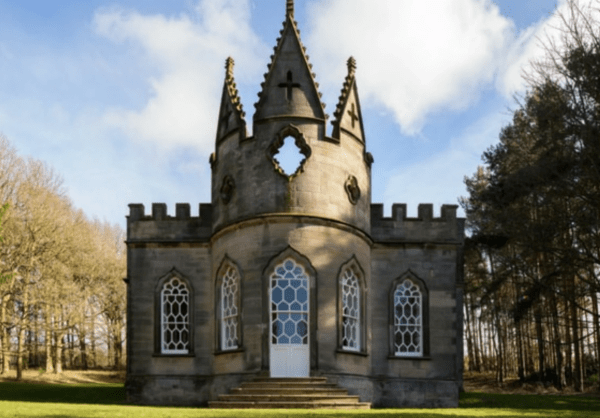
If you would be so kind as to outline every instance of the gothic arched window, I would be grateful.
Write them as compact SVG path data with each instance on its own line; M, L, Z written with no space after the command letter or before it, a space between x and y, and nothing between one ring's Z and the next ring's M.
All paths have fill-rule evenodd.
M352 351L361 351L361 288L359 280L353 269L346 269L342 274L340 281L342 300L342 349Z
M222 277L221 290L221 350L232 350L238 348L238 329L240 325L239 320L239 293L240 291L239 276L235 268L229 266L225 271Z
M161 354L190 354L190 297L191 293L189 288L183 280L175 275L165 281L160 290L160 350Z
M366 353L365 326L365 311L366 293L364 274L355 257L351 257L353 258L341 267L338 282L338 346L340 350L347 352Z
M215 317L216 339L215 343L217 352L228 352L241 349L243 347L242 338L242 307L241 300L242 284L240 271L236 264L226 256L218 270L215 285Z
M393 355L399 357L420 357L424 355L425 330L424 327L424 309L425 295L418 283L407 277L396 281L393 292L393 324L392 347Z

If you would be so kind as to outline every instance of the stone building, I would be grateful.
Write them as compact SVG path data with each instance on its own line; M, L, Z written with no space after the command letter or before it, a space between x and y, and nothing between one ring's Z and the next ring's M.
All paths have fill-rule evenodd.
M129 401L151 404L204 405L243 382L259 377L325 376L372 406L457 407L462 378L462 258L464 220L456 217L457 206L443 205L440 218L434 217L432 204L419 205L417 218L407 218L405 205L394 204L391 218L384 217L382 204L371 204L371 168L374 160L367 147L355 74L356 62L351 58L334 118L332 134L327 134L327 116L293 14L293 1L288 0L285 22L260 93L253 120L253 136L248 136L242 106L235 86L232 60L228 58L214 153L209 160L212 170L212 203L199 206L199 216L191 216L189 204L177 204L174 216L168 215L165 204L153 204L151 214L146 214L143 204L131 204L127 225L128 270L127 377L126 387ZM295 172L286 174L275 157L286 138L291 138L304 158Z

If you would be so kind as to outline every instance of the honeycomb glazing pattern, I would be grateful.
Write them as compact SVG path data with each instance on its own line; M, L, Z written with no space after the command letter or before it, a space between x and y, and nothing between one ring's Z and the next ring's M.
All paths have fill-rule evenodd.
M239 309L237 305L239 288L239 277L235 268L229 267L223 277L221 293L222 297L222 347L225 351L238 348L238 335L237 331L238 323L238 313Z
M179 279L175 277L164 284L161 293L161 325L162 331L161 352L165 354L189 354L189 291L186 285Z
M308 344L308 278L303 267L290 258L277 266L271 276L271 298L272 344L279 344L304 345Z
M347 350L356 351L360 351L360 340L359 336L360 326L360 291L358 278L352 269L347 269L342 276L342 308L343 312L342 317L342 347Z
M394 334L395 356L421 356L423 352L422 348L422 295L418 285L407 279L397 286L394 296Z

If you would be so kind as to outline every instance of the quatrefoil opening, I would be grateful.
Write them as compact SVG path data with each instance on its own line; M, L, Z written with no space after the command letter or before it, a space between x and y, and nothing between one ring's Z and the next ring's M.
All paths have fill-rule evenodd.
M276 172L286 178L290 181L304 171L305 164L312 152L304 137L298 128L293 125L289 125L278 133L275 139L267 150L267 157L271 162Z

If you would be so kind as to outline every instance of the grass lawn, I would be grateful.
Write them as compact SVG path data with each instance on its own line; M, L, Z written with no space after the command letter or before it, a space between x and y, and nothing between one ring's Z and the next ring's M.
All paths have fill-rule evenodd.
M600 397L582 396L529 395L518 395L475 393L463 393L459 409L424 410L410 409L384 409L365 411L262 410L218 410L187 408L145 407L124 405L124 389L122 384L92 384L64 385L0 382L0 417L50 417L54 418L73 417L146 417L150 418L167 417L199 417L204 418L237 417L288 417L317 415L321 417L410 417L425 418L458 417L571 417L575 418L600 417Z

